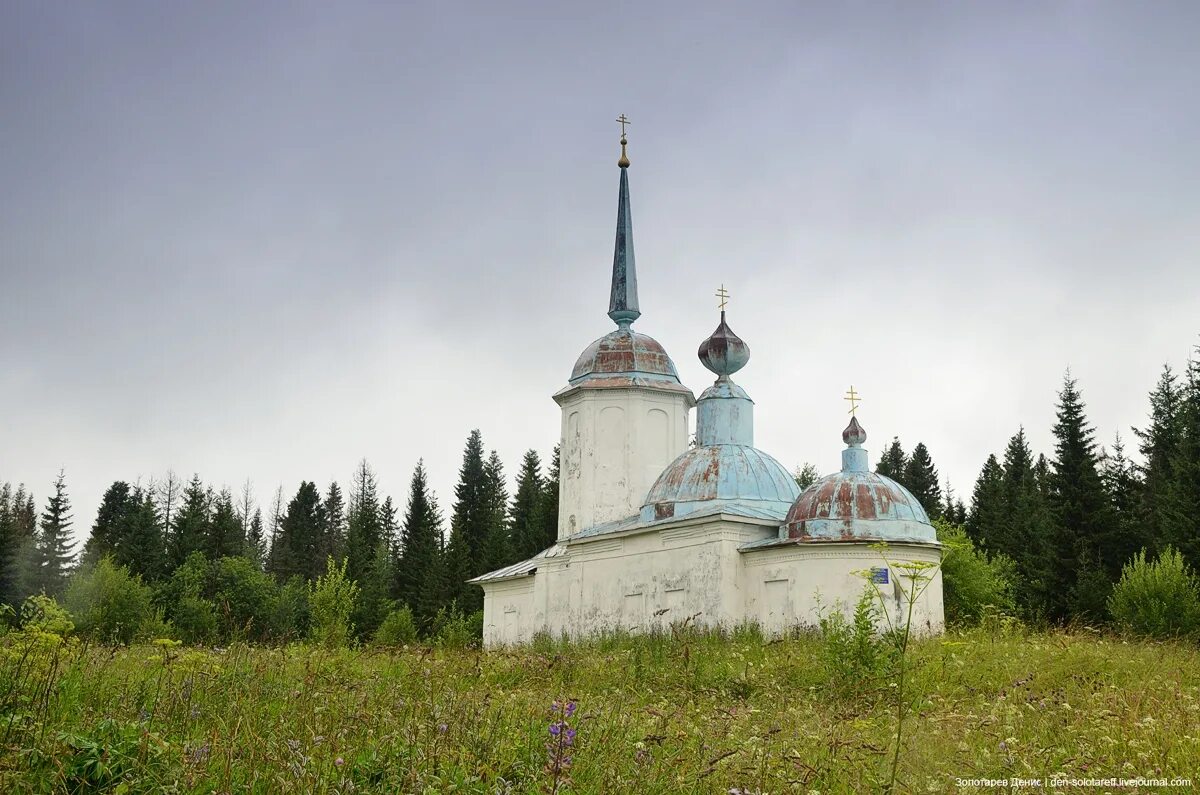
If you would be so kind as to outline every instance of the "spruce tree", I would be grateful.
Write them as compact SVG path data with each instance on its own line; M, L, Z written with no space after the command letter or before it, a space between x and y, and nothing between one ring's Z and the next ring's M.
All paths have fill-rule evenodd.
M355 629L360 638L369 638L378 628L391 607L390 593L395 574L392 563L393 559L392 552L385 538L381 538L362 580L358 582L359 586L359 594L352 613ZM384 507L388 505L391 500L385 500Z
M345 555L346 535L346 520L344 499L339 484L335 481L330 483L322 504L322 513L323 521L321 559L331 555L335 560L340 560Z
M390 494L384 500L380 508L381 538L382 547L385 551L387 557L394 560L399 554L398 546L400 542L400 527L397 517L398 511Z
M949 523L965 527L967 520L967 511L962 500L958 498L947 478L943 494L943 501L940 509L943 517Z
M485 544L482 559L472 576L505 567L516 561L508 520L508 494L504 479L503 466L497 452L492 450L484 467L485 486L483 496L486 515ZM470 586L466 596L464 610L469 613L483 608L482 590L476 586Z
M918 500L930 518L941 518L941 490L937 470L924 443L917 443L911 456L905 464L901 482Z
M439 559L439 567L436 573L441 587L441 593L437 601L440 606L446 606L452 603L461 611L468 610L475 602L477 598L481 601L482 597L481 590L478 586L467 584L467 580L473 577L468 547L463 535L452 528L449 539ZM474 592L480 592L477 596Z
M206 490L198 475L194 475L192 479L183 489L178 508L174 510L170 526L171 532L168 547L170 569L174 570L183 564L192 553L204 549L208 533L211 510L211 493ZM163 494L164 510L168 512L172 511L170 494ZM167 488L172 487L168 480Z
M1115 437L1111 452L1102 452L1100 462L1101 476L1113 513L1117 531L1114 555L1124 565L1142 548L1152 549L1155 541L1143 519L1141 511L1142 484L1132 463L1126 456L1123 442L1119 433ZM1120 570L1109 573L1115 581L1120 579Z
M243 547L242 523L238 520L231 493L228 489L223 489L213 501L212 510L203 550L208 560L216 560L223 557L235 557L242 555Z
M560 445L555 445L548 473L544 480L542 498L539 504L539 525L541 529L541 535L539 543L539 551L553 546L557 542L559 503L560 473Z
M908 459L898 437L894 437L891 444L881 457L876 469L876 473L887 477L903 484L903 478Z
M85 564L93 564L103 556L113 552L119 539L127 533L127 525L132 515L140 506L129 484L124 481L115 481L105 492L89 537L85 543L80 560Z
M1049 618L1063 621L1071 616L1094 612L1107 595L1103 590L1097 594L1098 573L1104 573L1112 583L1120 573L1120 542L1113 514L1099 472L1093 431L1086 418L1084 402L1076 382L1068 373L1060 392L1053 433L1056 440L1050 480L1050 511L1054 521L1052 551L1057 560L1049 569L1047 603Z
M40 528L34 547L33 592L42 591L48 595L58 597L64 592L68 576L73 560L70 530L72 523L69 498L66 492L64 474L61 470L54 484L54 494L48 500L46 509L41 516Z
M35 545L37 537L37 514L33 494L25 489L24 484L19 484L14 492L10 487L10 497L8 501L5 536L6 540L0 559L0 602L16 607L31 593L34 586L32 568L35 556Z
M356 470L351 490L346 541L347 573L350 578L362 583L373 566L383 535L383 520L375 475L364 458Z
M265 561L267 549L267 543L261 509L256 508L248 526L246 539L245 556L261 568Z
M1170 476L1160 505L1162 537L1165 542L1179 550L1187 564L1200 571L1200 345L1195 354L1188 364L1187 375L1175 430L1178 437L1170 459Z
M1142 483L1140 506L1141 520L1152 540L1149 550L1160 552L1167 546L1165 522L1167 496L1174 478L1173 466L1181 436L1180 432L1181 416L1184 394L1170 365L1164 365L1159 380L1149 396L1150 406L1149 424L1143 429L1133 429L1138 439L1142 462L1138 467Z
M1004 472L994 454L988 457L976 482L972 498L971 510L966 523L967 532L972 541L991 553L1002 551L1006 533L1007 508L1004 492Z
M419 628L425 634L429 634L433 629L434 621L439 611L455 603L457 591L453 584L450 569L455 565L450 554L448 546L438 551L432 564L425 572L421 583L420 592L412 609Z
M433 617L423 611L431 605L421 597L430 580L430 572L439 562L442 544L442 518L434 495L429 491L427 476L423 460L419 460L411 480L409 496L401 532L401 552L396 571L394 594L396 599L410 607L419 624ZM444 583L438 582L434 585L439 591L439 599L445 587Z
M10 483L6 482L0 485L0 602L7 603L15 590L15 579L18 556L21 545L17 529L15 493Z
M133 574L139 575L147 582L157 582L168 574L165 548L156 501L151 489L135 488L131 496L131 501L135 507L124 526L122 535L116 540L113 551L114 562L125 567Z
M1046 610L1046 580L1052 561L1051 541L1054 531L1046 503L1038 484L1032 453L1022 426L1010 440L1005 450L1003 466L1003 486L1004 514L998 529L998 541L994 549L1013 559L1016 564L1018 576L1016 599L1027 615L1032 617L1044 615Z
M471 613L476 603L482 604L482 593L478 587L465 585L465 580L487 571L491 555L496 553L493 527L495 523L494 484L490 484L483 454L483 445L480 432L474 429L468 437L455 490L455 502L452 514L446 573L460 608Z
M293 576L299 576L311 581L323 572L317 564L316 553L321 533L320 495L314 483L303 480L296 494L289 503L280 523L280 528L272 544L267 569L281 583Z
M517 478L516 489L509 512L510 531L514 549L514 557L519 560L531 557L544 549L542 519L540 512L540 505L544 498L545 485L541 473L541 466L538 454L532 449L524 453L520 471Z

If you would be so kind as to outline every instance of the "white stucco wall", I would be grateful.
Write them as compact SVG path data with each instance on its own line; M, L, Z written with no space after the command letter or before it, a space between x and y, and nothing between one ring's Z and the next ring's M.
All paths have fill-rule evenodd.
M692 401L690 393L638 387L600 389L578 388L559 397L562 414L560 461L560 502L558 536L560 540L594 525L637 514L651 485L672 460L686 449L688 442L688 413Z
M798 626L816 626L822 612L839 610L849 618L867 583L861 572L876 568L888 568L888 584L874 585L889 613L879 619L880 629L903 624L913 583L897 565L914 560L937 565L940 561L940 549L927 546L891 544L884 554L864 544L846 543L823 543L811 545L787 545L742 553L746 618L758 622L769 634L777 634ZM913 630L921 634L938 633L944 629L941 569L929 568L924 576L932 576L927 587L916 586L920 594L913 604Z
M858 572L887 565L880 553L864 544L836 543L774 547L748 552L736 551L744 542L771 537L778 531L772 524L717 516L671 522L658 528L569 542L562 546L562 554L539 561L535 575L485 584L484 641L489 646L529 642L538 631L579 638L620 628L632 632L669 628L672 623L690 619L694 625L731 627L747 621L758 623L770 635L798 627L815 626L822 611L840 610L849 616L866 582ZM936 573L914 609L914 629L925 634L943 630L941 575ZM910 560L938 562L941 550L933 547L894 544L885 553L893 563ZM900 572L889 570L889 585L879 587L895 621L907 603L894 589Z

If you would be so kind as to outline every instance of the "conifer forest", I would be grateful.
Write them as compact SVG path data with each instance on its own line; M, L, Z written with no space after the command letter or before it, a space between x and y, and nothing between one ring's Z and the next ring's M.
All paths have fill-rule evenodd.
M185 642L225 642L237 638L276 642L305 637L309 631L308 590L333 561L357 587L352 616L355 638L370 639L394 611L406 609L419 635L433 633L449 618L469 619L482 609L482 591L468 579L530 557L554 543L557 524L558 452L527 451L519 463L512 495L506 487L505 466L477 429L467 437L451 505L443 507L431 492L423 463L418 461L406 496L380 495L370 463L361 461L346 484L301 482L290 496L281 489L263 503L249 482L236 491L170 472L148 483L117 479L110 485L79 549L72 539L79 519L72 514L68 473L61 473L40 500L29 484L0 483L0 597L16 616L28 596L40 594L61 601L102 562L145 585L165 626ZM1005 581L1005 609L1022 620L1047 625L1109 623L1108 599L1124 568L1140 553L1153 558L1171 549L1194 571L1200 562L1200 352L1177 369L1168 363L1149 392L1145 423L1103 445L1087 416L1084 394L1076 377L1065 376L1053 408L1053 450L1031 450L1023 427L1016 428L1004 448L986 455L969 498L943 488L931 451L920 441L907 450L899 437L884 446L875 470L898 481L917 497L931 518L958 530ZM818 473L808 464L795 470L802 487L814 481Z

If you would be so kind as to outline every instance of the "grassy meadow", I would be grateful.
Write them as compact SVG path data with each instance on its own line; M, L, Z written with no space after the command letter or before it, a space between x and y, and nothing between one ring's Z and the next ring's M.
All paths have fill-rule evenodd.
M309 646L190 649L167 642L108 648L37 631L0 638L0 792L442 792L831 793L881 791L889 777L896 722L896 676L860 680L839 671L825 641L813 634L770 643L751 631L727 637L682 633L673 637L613 638L578 645L547 641L520 650L485 651L432 647L330 650ZM914 698L901 742L896 792L973 791L957 779L1138 776L1200 778L1200 651L1194 645L1143 643L1087 633L1029 634L1019 628L995 627L917 641L910 649L906 690ZM1054 791L1134 791L1066 784Z

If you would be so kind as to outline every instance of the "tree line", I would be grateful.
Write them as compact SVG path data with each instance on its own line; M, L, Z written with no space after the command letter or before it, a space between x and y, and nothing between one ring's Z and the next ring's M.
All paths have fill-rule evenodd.
M258 598L273 602L277 611L302 613L305 589L327 571L327 560L344 561L346 577L358 587L352 622L360 636L370 636L394 610L407 606L419 628L427 631L445 608L464 616L482 609L482 589L465 583L474 576L523 560L552 545L557 535L559 474L557 447L545 472L536 450L525 452L511 498L506 488L503 464L495 450L485 456L482 434L476 429L467 438L448 527L421 460L414 470L403 516L390 496L380 495L374 472L365 460L358 465L346 489L334 481L322 492L314 482L303 481L289 501L278 489L265 517L247 482L238 495L205 484L197 474L185 483L171 472L162 481L143 484L116 481L107 489L82 550L75 556L70 532L73 522L64 474L60 473L44 511L38 516L33 495L22 485L0 484L0 600L15 607L32 594L62 597L74 568L87 569L106 558L153 588L166 619L202 634L221 623L219 613L233 601ZM238 614L275 626L279 634L302 633L302 619L278 621L244 608Z
M178 625L219 625L219 610L272 589L273 619L243 609L235 615L275 625L279 634L301 629L305 588L327 571L327 561L345 562L345 575L358 586L353 622L359 635L368 636L398 607L408 607L419 630L428 632L446 607L466 616L482 608L482 589L465 583L472 577L530 557L554 543L557 525L559 478L557 447L545 472L535 450L524 453L513 494L507 493L503 465L495 450L487 455L478 429L466 441L448 525L420 460L413 474L403 515L389 496L380 495L372 468L363 460L345 490L335 481L323 490L304 480L289 501L278 489L265 517L247 483L238 495L207 485L196 475L184 483L171 473L157 483L115 482L107 489L80 555L74 555L70 531L73 519L63 473L39 515L33 495L22 485L0 484L0 600L14 606L31 594L61 595L74 568L86 568L105 557L154 588L165 617ZM884 450L875 470L902 483L919 500L930 517L965 527L966 536L985 554L1014 571L1013 600L1024 618L1055 623L1106 620L1107 600L1125 565L1142 550L1154 556L1176 549L1190 568L1200 567L1200 354L1200 347L1179 375L1167 364L1150 394L1146 425L1134 429L1139 460L1130 459L1119 433L1109 449L1098 446L1079 384L1068 372L1057 397L1051 455L1033 452L1022 425L1000 453L986 457L968 504L941 483L929 449L920 442L908 454L898 437ZM795 474L802 487L816 480L815 468L806 465Z
M875 471L902 483L921 503L930 517L965 526L967 535L986 555L1012 562L1014 599L1024 618L1055 623L1074 621L1100 623L1108 620L1107 600L1127 564L1142 550L1152 557L1176 550L1190 569L1200 571L1200 346L1179 375L1167 364L1149 395L1149 412L1145 426L1133 429L1140 460L1131 459L1119 432L1108 449L1099 445L1077 380L1068 372L1058 393L1053 427L1054 448L1050 456L1032 451L1023 426L1016 430L1001 453L988 455L975 483L968 508L948 487L940 488L937 470L925 445L919 444L907 455L898 437L882 454Z

